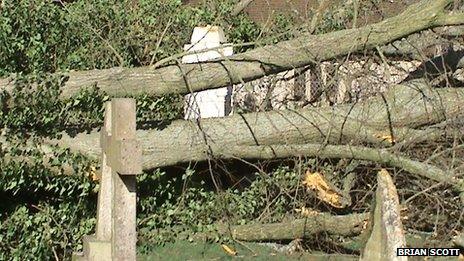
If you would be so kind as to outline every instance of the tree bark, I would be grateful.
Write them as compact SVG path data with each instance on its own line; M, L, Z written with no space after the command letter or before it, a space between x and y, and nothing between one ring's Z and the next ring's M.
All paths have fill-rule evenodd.
M253 146L314 143L325 144L350 144L371 143L387 145L391 144L387 139L393 139L398 143L404 141L409 144L419 137L421 141L429 137L434 139L442 135L439 130L415 130L411 128L437 123L461 115L464 108L464 88L452 88L430 89L425 82L412 82L408 84L395 86L384 94L385 101L380 95L358 103L322 108L307 108L295 110L262 112L236 115L220 118L201 119L197 122L189 121L175 121L162 130L138 130L137 134L143 149L143 163L145 169L173 165L185 162L204 160L216 155L225 155L235 146ZM97 158L100 154L99 132L82 133L72 138L66 134L59 140L50 141ZM390 132L393 129L393 138Z
M374 24L354 29L349 29L318 35L309 35L252 50L244 53L198 64L184 64L172 65L156 69L150 67L128 68L116 68L100 70L69 72L69 79L62 89L61 98L68 98L79 92L83 88L95 85L112 97L146 93L152 95L161 95L177 93L184 94L196 91L217 88L249 81L268 75L316 63L343 55L384 45L411 34L426 29L446 25L458 25L464 23L464 17L463 13L447 14L444 9L453 0L425 0L411 6L399 15ZM14 79L2 79L0 83L0 90L12 91L14 84Z
M219 228L219 233L227 235L227 234L231 235L234 239L242 241L271 241L301 239L320 233L325 233L346 236L350 236L359 235L363 228L363 224L368 218L369 214L353 214L341 216L334 216L326 214L321 214L288 222L269 224L255 224L226 227Z
M376 149L364 147L344 145L331 145L309 144L304 145L250 146L236 146L229 149L223 154L215 156L219 158L250 158L263 159L286 158L294 156L302 156L326 158L334 158L338 159L343 158L363 160L374 162L387 166L400 168L410 173L439 182L450 185L458 192L464 192L464 181L447 173L444 171L434 166L416 161L407 158L390 152L384 149Z
M434 49L431 53L430 50L437 46L447 46L452 45L454 39L463 35L464 35L464 26L453 26L451 27L446 27L433 30L428 30L418 33L410 35L404 39L398 40L389 44L379 48L383 55L390 57L396 57L402 60L407 60L411 59L420 61L437 55L436 54Z

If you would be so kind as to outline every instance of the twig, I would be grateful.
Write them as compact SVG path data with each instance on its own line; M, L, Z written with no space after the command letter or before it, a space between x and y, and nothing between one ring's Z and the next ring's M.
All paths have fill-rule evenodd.
M231 16L235 16L242 12L253 0L239 0L241 1L237 3L232 11Z
M451 185L457 192L464 192L464 181L455 177L436 167L431 165L409 159L403 156L394 154L385 149L377 149L357 146L341 145L331 145L307 144L305 145L282 145L260 146L241 146L231 147L227 152L223 152L217 157L228 157L233 156L237 157L239 155L243 158L255 158L266 159L290 157L300 155L312 157L331 158L348 158L362 160L367 160L379 163L387 166L401 168L412 174L427 178L439 182Z
M155 60L156 54L165 35L167 31L171 25L172 23L172 19L170 19L167 24L165 28L160 36L158 40L155 48L153 54L152 58L149 65L151 66Z

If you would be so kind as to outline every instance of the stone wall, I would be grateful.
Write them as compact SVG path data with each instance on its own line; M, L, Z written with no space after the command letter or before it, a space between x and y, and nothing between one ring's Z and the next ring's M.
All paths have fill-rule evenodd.
M374 62L358 61L350 61L342 64L325 62L316 67L293 70L266 77L241 85L234 86L234 107L236 111L261 111L273 109L291 109L306 106L311 104L316 106L337 104L345 102L351 102L361 98L369 96L380 91L384 91L390 84L399 83L420 65L419 61L408 62L404 61L396 61L386 65Z
M380 59L369 59L365 57L361 59L341 62L324 62L316 66L292 70L269 76L241 85L234 86L233 104L234 110L239 112L262 111L274 109L290 109L307 106L321 106L338 104L348 102L354 102L384 91L390 86L401 83L424 66L427 61L412 60L414 61L390 60L385 63ZM463 69L458 69L450 77L458 81L464 82L464 73ZM437 48L435 62L440 63L442 53L448 50ZM450 52L463 52L464 46L455 45Z
M187 95L185 103L185 119L191 119L227 116L234 112L248 112L298 108L308 106L325 106L357 101L384 91L390 86L409 80L414 75L418 75L425 64L433 69L442 65L444 61L453 56L455 60L463 55L464 47L459 43L449 43L436 48L435 52L428 55L436 57L428 60L425 55L418 55L425 61L413 60L401 60L401 56L394 59L380 55L361 57L354 55L334 61L327 61L319 64L287 71L267 76L257 80L243 84L199 92ZM192 36L191 43L185 45L184 50L190 52L181 59L185 63L194 63L232 55L233 51L232 46L226 43L225 34L219 26L209 26L195 27ZM455 74L447 77L463 81L462 70L458 70ZM416 77L425 77L420 75Z

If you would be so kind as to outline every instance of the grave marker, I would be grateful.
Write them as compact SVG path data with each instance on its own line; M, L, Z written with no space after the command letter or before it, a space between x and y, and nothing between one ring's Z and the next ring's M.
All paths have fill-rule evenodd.
M184 63L193 63L202 62L226 56L229 56L233 54L233 49L231 45L225 43L226 38L221 27L208 25L204 27L195 27L192 34L191 43L184 46L184 51L196 52L183 56L182 61ZM217 117L221 117L229 115L232 111L232 86L215 89L196 92L185 96L185 104L184 109L185 115L185 119L191 119ZM206 49L211 49L216 48L212 50L204 51Z
M100 182L100 189L98 197L97 222L96 235L84 238L84 255L75 255L73 259L84 260L136 260L136 242L137 238L136 231L136 175L142 173L142 155L140 146L136 139L136 115L135 100L127 98L118 98L106 103L104 126L101 132L100 142L102 149L102 162Z

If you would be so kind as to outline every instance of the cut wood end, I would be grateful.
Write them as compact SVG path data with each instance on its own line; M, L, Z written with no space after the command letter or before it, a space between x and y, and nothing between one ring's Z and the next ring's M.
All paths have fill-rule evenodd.
M394 144L396 141L392 135L391 134L379 133L378 134L374 134L374 137L383 140L381 141L386 141L390 143L390 144Z
M318 172L313 172L307 171L305 175L304 181L301 183L309 189L315 191L317 198L329 204L334 207L339 208L343 208L342 200L342 196L336 192L322 174Z

